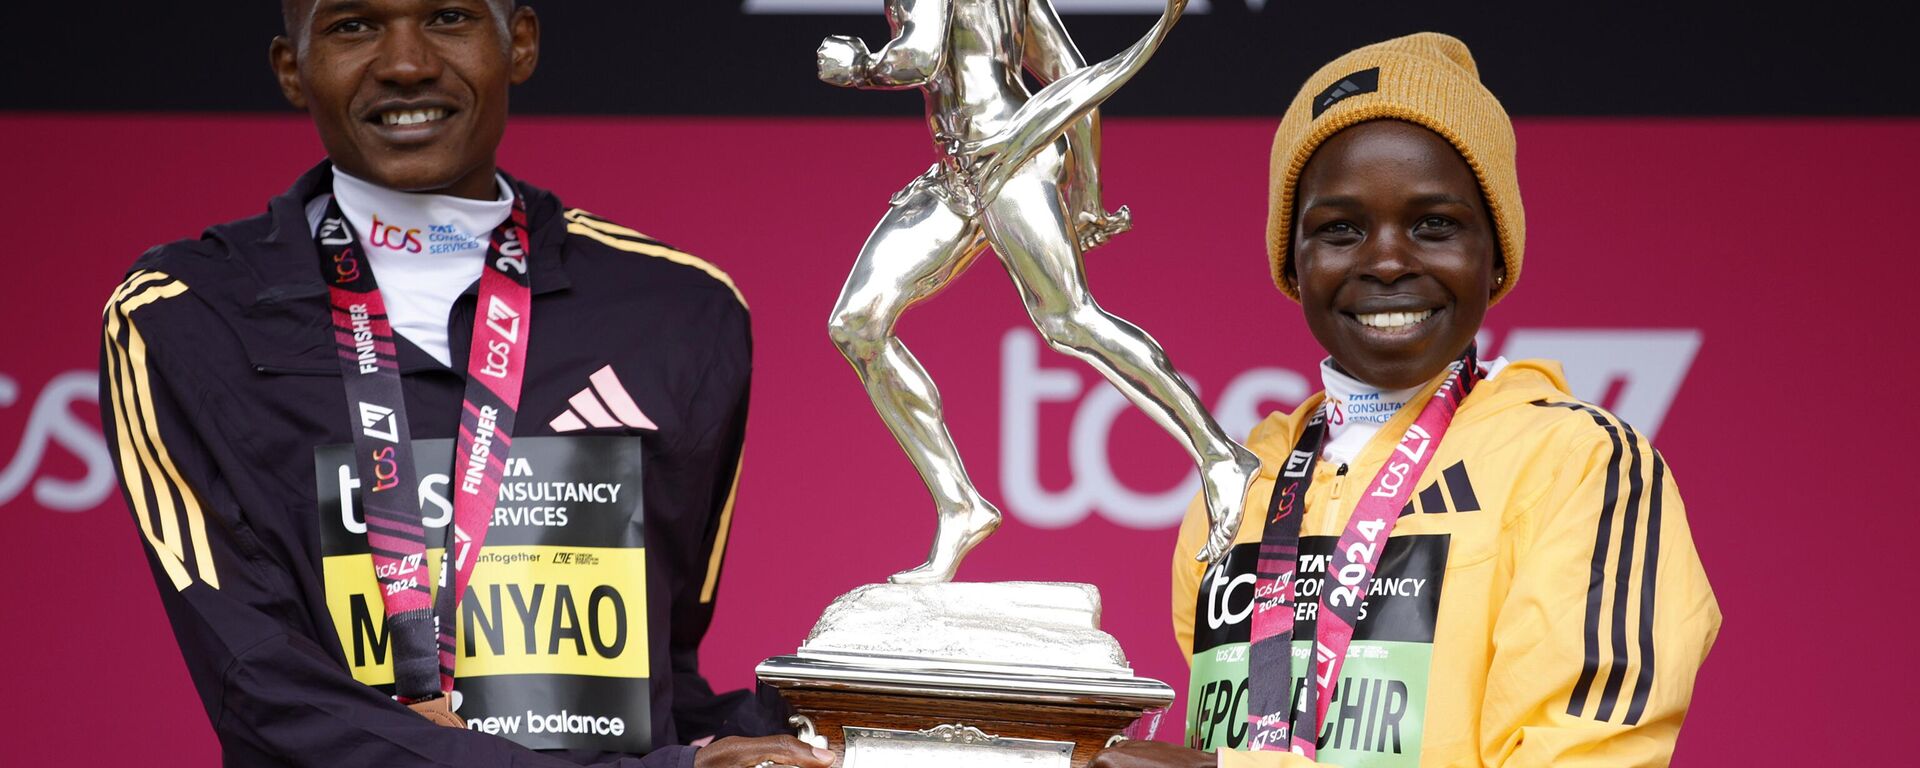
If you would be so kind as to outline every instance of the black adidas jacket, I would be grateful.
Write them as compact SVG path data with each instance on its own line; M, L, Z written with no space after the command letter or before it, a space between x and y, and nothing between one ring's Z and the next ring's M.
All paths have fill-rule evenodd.
M304 175L261 216L212 227L198 240L161 245L141 257L105 309L102 391L104 429L183 655L229 765L369 765L550 766L602 760L624 766L692 766L694 749L661 745L646 757L531 752L496 736L436 726L349 675L323 590L316 519L315 446L351 443L349 417L335 354L327 298L303 204L325 190L331 167L324 163ZM706 735L769 733L771 716L743 692L717 697L697 670L697 648L710 625L746 417L751 364L748 312L728 277L703 261L562 204L549 192L513 180L529 213L534 320L516 437L554 434L555 422L578 434L645 434L644 489L652 744L675 745ZM415 439L452 437L466 379L401 338L398 354ZM597 427L566 419L569 401L608 365L658 431ZM476 301L471 286L451 317L452 361L466 361Z

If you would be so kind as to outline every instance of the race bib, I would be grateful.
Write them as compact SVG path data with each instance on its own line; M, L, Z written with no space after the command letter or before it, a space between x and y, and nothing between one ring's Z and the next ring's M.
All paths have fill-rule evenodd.
M651 750L646 556L642 520L642 437L518 437L504 471L492 525L458 609L454 709L471 729L495 733L532 749L577 749L642 754ZM365 481L357 476L350 444L316 449L324 583L333 624L355 679L391 694L394 678L385 629L385 614L358 500ZM438 574L453 516L451 479L445 470L422 473L418 491L429 544L424 573ZM414 441L420 468L451 468L453 441L442 439Z
M1450 539L1444 535L1393 536L1385 546L1318 740L1318 761L1356 768L1413 768L1419 764L1433 639ZM1245 749L1249 728L1247 723L1248 659L1258 542L1237 545L1222 563L1208 568L1202 579L1196 603L1187 723L1188 745L1201 750ZM1327 563L1337 536L1302 537L1297 575L1292 679L1295 684L1308 672L1319 590L1324 588Z

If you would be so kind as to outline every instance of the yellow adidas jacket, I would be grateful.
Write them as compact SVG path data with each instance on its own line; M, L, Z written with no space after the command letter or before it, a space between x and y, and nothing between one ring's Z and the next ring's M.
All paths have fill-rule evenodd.
M1199 499L1188 510L1173 560L1172 624L1193 669L1187 706L1189 746L1219 751L1223 768L1455 766L1639 766L1668 764L1699 668L1717 632L1721 616L1693 543L1672 473L1646 439L1611 414L1570 397L1557 363L1520 360L1479 385L1465 401L1392 532L1320 735L1319 763L1280 752L1245 752L1247 665L1254 563L1276 474L1321 398L1313 397L1292 414L1273 414L1254 430L1247 445L1264 459L1231 557L1212 569L1193 560L1207 535L1207 514ZM1343 530L1356 501L1435 387L1430 383L1345 467L1321 460L1308 495L1297 578L1302 612L1311 612L1324 573L1320 560ZM1313 623L1297 613L1294 676L1304 675Z

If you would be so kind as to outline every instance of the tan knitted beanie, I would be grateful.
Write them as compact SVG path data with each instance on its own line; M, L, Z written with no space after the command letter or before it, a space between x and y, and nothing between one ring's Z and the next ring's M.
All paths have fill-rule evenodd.
M1508 115L1494 96L1482 85L1469 50L1459 39L1436 33L1419 33L1363 47L1342 56L1316 72L1293 100L1279 126L1272 150L1267 244L1273 279L1282 291L1298 302L1298 295L1285 278L1291 243L1295 189L1300 173L1315 150L1332 135L1355 124L1376 119L1396 119L1427 127L1453 144L1476 175L1495 224L1507 275L1491 299L1497 303L1517 283L1521 270L1525 238L1525 223L1515 164L1515 138Z

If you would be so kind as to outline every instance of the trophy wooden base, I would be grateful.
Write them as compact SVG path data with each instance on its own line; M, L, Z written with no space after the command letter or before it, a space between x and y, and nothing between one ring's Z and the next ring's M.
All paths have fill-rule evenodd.
M903 670L785 656L767 660L758 670L760 679L777 688L796 714L803 736L809 731L824 739L839 765L848 768L922 768L1020 766L1027 768L1081 768L1144 713L1171 703L1172 689L1156 681L1141 679L1106 680L972 671Z

